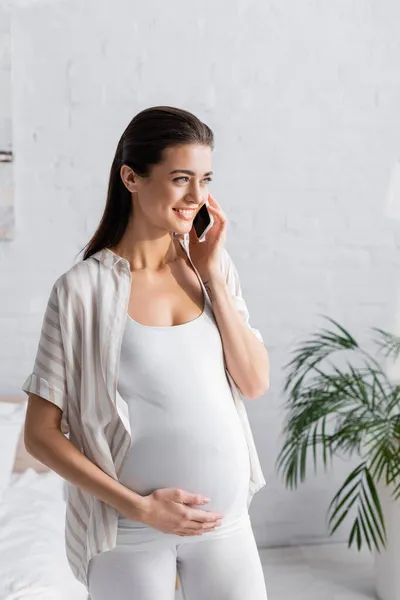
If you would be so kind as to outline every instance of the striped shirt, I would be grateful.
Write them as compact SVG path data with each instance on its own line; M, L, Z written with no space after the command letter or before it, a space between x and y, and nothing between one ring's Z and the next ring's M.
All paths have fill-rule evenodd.
M127 405L117 391L118 370L121 347L131 289L131 275L129 261L104 247L86 260L81 260L57 278L51 290L44 316L37 352L32 372L21 387L27 394L33 393L57 405L62 411L61 430L79 450L116 481L125 456L131 444L131 432ZM65 528L65 544L67 559L74 576L88 589L87 572L90 559L96 554L113 549L116 545L118 510L79 487L67 481L68 489ZM254 494L266 484L261 467L241 393L226 368L227 376L248 447L251 470L248 494L248 507ZM263 342L260 331L250 326L248 310L242 294L238 273L227 251L224 247L221 253L221 269L238 311L259 340ZM178 237L194 269L189 253L189 235Z

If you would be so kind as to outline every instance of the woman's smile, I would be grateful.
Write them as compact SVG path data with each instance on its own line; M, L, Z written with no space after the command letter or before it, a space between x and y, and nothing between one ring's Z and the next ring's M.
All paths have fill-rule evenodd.
M188 221L192 220L195 215L196 211L196 209L172 209L177 213L180 218L185 220Z

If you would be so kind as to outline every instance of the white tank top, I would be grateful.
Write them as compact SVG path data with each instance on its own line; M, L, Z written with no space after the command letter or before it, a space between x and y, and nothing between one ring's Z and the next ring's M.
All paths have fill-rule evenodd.
M119 482L141 495L147 495L160 488L175 487L210 498L212 502L195 508L222 512L224 516L221 527L206 533L207 537L223 534L248 518L246 503L250 473L248 449L225 370L222 341L209 299L199 275L196 271L203 290L204 310L200 316L189 322L175 326L148 326L140 324L127 315L121 350L118 385L118 393L127 402L132 436L132 442L119 475ZM169 535L136 521L129 520L119 514L118 543L131 543L142 540Z

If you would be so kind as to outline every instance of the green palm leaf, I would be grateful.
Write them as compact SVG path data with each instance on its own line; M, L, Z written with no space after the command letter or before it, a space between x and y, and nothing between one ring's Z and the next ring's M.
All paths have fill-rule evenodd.
M370 536L373 540L376 548L379 549L378 536L381 541L382 545L385 546L386 540L386 534L383 516L379 499L371 476L364 461L355 469L350 474L340 489L334 497L329 507L328 512L334 507L333 511L329 517L329 525L333 525L330 532L331 536L348 515L353 505L357 503L358 513L356 519L358 525L354 528L357 533L357 545L358 551L361 547L361 530L370 549L372 548ZM349 547L350 547L355 537L350 536ZM343 498L340 497L345 494Z
M376 332L375 342L380 348L383 354L387 357L391 356L395 359L397 359L400 353L400 337L375 327L371 329Z
M322 329L300 344L293 352L293 357L285 366L288 372L283 390L287 397L287 413L283 429L284 441L276 461L276 468L284 475L286 486L292 489L305 480L310 456L316 473L320 463L326 471L329 458L331 465L335 454L357 455L363 458L358 467L352 471L334 497L328 509L329 523L331 535L339 528L353 509L356 513L349 536L349 547L355 542L359 550L364 540L371 551L373 545L378 551L386 541L385 523L375 483L381 479L394 486L393 497L397 500L400 496L400 387L392 383L377 360L362 348L347 330L331 318L325 316L336 329ZM386 355L397 358L400 354L400 338L375 327L377 345ZM332 360L336 354L344 351L352 353L362 363L355 366L348 360L343 361L339 369Z

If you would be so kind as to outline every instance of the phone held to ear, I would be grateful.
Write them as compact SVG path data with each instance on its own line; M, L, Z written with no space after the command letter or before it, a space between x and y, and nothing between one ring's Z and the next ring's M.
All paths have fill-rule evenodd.
M205 237L206 233L210 230L214 223L213 216L208 212L206 204L203 204L193 220L193 226L195 230L196 235L200 242L205 241Z

